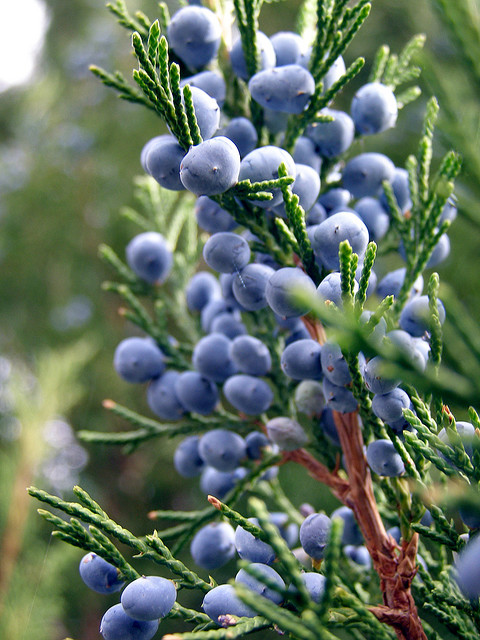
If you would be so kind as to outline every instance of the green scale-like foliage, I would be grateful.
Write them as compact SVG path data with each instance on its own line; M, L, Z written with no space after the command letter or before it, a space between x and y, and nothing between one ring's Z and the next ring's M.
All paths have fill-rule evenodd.
M294 398L298 382L285 377L281 357L287 340L268 307L241 316L249 333L260 337L271 353L272 368L265 377L274 393L273 403L260 415L245 415L222 398L209 416L186 410L178 421L155 420L109 399L103 406L133 429L114 432L83 430L78 435L85 442L123 446L126 454L147 442L153 448L159 438L198 435L225 427L243 435L255 429L268 433L270 419L289 416L305 437L305 448L265 447L260 460L242 460L245 473L222 499L209 495L209 504L190 511L152 509L149 517L167 524L139 537L113 520L81 487L73 489L78 502L69 502L32 487L29 494L69 517L39 509L62 541L99 555L115 566L127 583L139 577L138 556L167 571L183 598L183 589L194 590L202 597L217 586L216 575L204 577L191 568L182 551L202 527L218 521L241 527L272 548L285 589L244 560L238 563L250 576L282 597L281 606L232 580L237 598L253 610L253 618L238 618L228 613L217 625L200 609L176 603L168 616L189 630L165 636L171 640L239 638L269 629L299 640L346 638L438 638L447 630L460 639L479 638L478 600L465 598L451 575L452 552L462 552L466 529L458 515L459 506L479 510L480 448L477 443L480 421L474 407L480 390L480 362L479 331L449 289L440 284L438 273L430 274L426 290L428 301L425 334L430 350L424 371L403 349L377 335L382 325L396 330L414 285L451 221L439 222L461 168L460 156L450 150L434 168L434 130L440 106L433 97L428 100L417 151L405 159L411 203L409 211L402 211L390 181L382 183L390 226L384 241L370 242L358 256L347 239L338 245L341 298L334 304L306 291L292 292L292 300L310 310L301 318L309 336L321 344L334 341L340 346L351 380L347 385L357 405L356 411L333 413L339 441L330 439L319 421L321 411L303 412ZM184 290L199 267L207 236L197 225L192 194L164 190L149 176L136 179L137 208L125 207L121 215L143 231L161 233L174 256L172 269L164 284L144 282L112 248L102 244L99 255L115 275L103 288L121 299L121 315L162 349L166 367L181 372L192 370L191 355L203 333L200 318L188 308ZM268 131L262 107L249 95L245 81L235 78L228 59L229 15L234 14L249 79L261 68L261 56L256 38L262 2L257 0L220 1L216 8L223 21L219 57L208 66L223 73L228 88L224 114L248 116L255 126L260 146L275 143L291 153L310 125L332 121L321 109L332 106L366 64L361 56L324 92L324 79L369 16L371 5L365 0L306 0L300 9L297 29L311 49L309 68L316 88L302 113L288 115L282 135ZM180 83L190 72L168 44L169 10L161 3L156 21L139 12L131 17L123 1L107 6L130 33L136 64L132 87L121 74L94 67L90 70L123 99L154 110L186 152L203 143L190 86ZM211 199L232 216L239 232L250 232L252 251L270 256L276 267L300 267L317 287L327 274L307 231L307 216L285 163L280 164L277 178L256 181L243 180ZM309 512L323 510L326 487L352 511L363 536L371 567L351 561L342 542L342 520L333 518L323 559L308 559L301 549L293 553L269 515L280 509L290 524L301 525ZM420 95L420 88L410 85L421 73L414 61L426 40L421 34L410 40L398 55L381 45L370 67L369 82L381 83L394 91L399 111ZM413 404L404 410L405 428L399 432L372 411L373 396L363 376L363 358L382 357L382 375L398 380ZM393 253L403 244L407 271L399 293L380 299L367 295L373 272L388 253ZM273 473L288 463L300 464L319 484L318 495L304 495L312 504L297 508ZM380 476L370 471L363 448L380 439L390 440L405 469L398 477ZM353 146L338 158L322 158L321 193L342 185L341 173L347 161L362 151L362 137L357 130ZM471 443L463 440L449 406L471 406L470 419L476 431ZM325 577L324 593L317 603L304 582L305 569ZM285 215L263 208L273 198L271 190L282 193ZM396 524L402 530L399 544L385 531ZM443 327L439 303L445 303L447 324ZM421 522L428 507L433 524ZM240 269L232 275L243 283Z

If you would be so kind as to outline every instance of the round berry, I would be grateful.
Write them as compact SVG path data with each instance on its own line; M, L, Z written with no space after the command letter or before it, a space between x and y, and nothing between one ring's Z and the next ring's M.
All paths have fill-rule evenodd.
M126 247L126 258L128 264L138 277L151 284L162 282L166 279L173 265L173 258L172 253L165 240L161 234L154 232L144 232L133 238Z
M180 375L179 371L167 370L161 377L156 379L151 382L147 390L147 401L150 408L155 414L163 420L170 420L175 421L180 419L185 412L185 408L178 398L175 388L176 383Z
M199 445L199 436L191 436L184 439L175 450L173 460L175 469L182 477L191 478L200 475L205 466L204 460L200 457L198 443Z
M353 121L348 114L342 111L325 108L319 114L331 117L333 120L315 122L307 127L306 134L315 143L317 151L322 157L329 158L334 158L345 152L351 145L354 139L355 129Z
M278 67L291 64L300 64L303 56L307 53L307 46L304 39L299 34L288 31L282 31L274 34L270 37L276 56L276 66Z
M309 339L298 340L288 345L283 352L281 358L281 367L283 371L287 376L296 380L313 379L317 379L322 377L321 353L322 349L321 345L314 340L309 338Z
M235 578L236 582L246 585L251 590L257 594L279 605L283 600L282 594L270 588L269 588L258 579L249 574L245 569L241 569L237 574ZM252 563L251 566L253 568L268 580L273 582L281 589L285 589L285 583L278 573L268 565L260 563Z
M203 376L215 382L222 382L238 370L230 355L231 341L227 336L222 333L212 333L200 339L195 346L192 357L192 363L196 370Z
M245 326L234 314L227 312L218 314L212 321L211 326L211 331L220 334L224 335L231 340L238 336L247 334L247 331Z
M211 236L204 245L203 252L203 256L208 266L218 272L225 273L232 273L238 271L247 265L250 258L250 248L246 240L241 236L232 232L218 232Z
M202 492L206 495L212 495L221 500L233 489L235 485L241 478L245 476L246 472L244 468L240 467L230 472L223 472L208 466L207 465L202 473L200 481L200 487Z
M330 518L324 514L313 513L305 519L300 528L300 538L301 546L307 554L315 560L323 559L326 545L327 545L331 522Z
M120 603L111 607L107 610L102 618L100 626L100 632L105 640L128 640L132 639L139 640L151 640L157 632L159 624L159 620L153 620L145 621L134 619L125 612Z
M336 306L341 308L343 304L341 281L341 275L339 271L335 271L330 273L322 280L317 288L317 293L320 298L325 301L332 301ZM359 287L358 282L354 280L353 294L357 292Z
M339 212L332 215L323 222L318 225L315 231L314 236L313 250L327 268L336 270L340 267L338 254L340 242L347 240L350 244L353 251L358 255L360 260L363 258L369 241L369 235L367 227L358 216L353 213L347 212Z
M163 373L165 366L163 353L156 344L150 338L130 337L120 342L115 351L113 364L118 375L128 382L133 383L142 383L159 376Z
M206 70L183 79L180 83L181 88L188 84L192 87L196 87L202 90L215 100L221 108L225 102L226 94L226 84L222 75L218 72L210 70Z
M311 305L300 304L293 299L296 291L300 291L314 295L315 293L315 285L311 278L304 272L300 269L295 267L284 267L276 271L270 278L266 287L266 297L268 304L273 310L276 313L282 317L296 317L304 315L309 311Z
M205 66L214 58L220 45L221 37L221 26L216 14L204 7L191 5L182 8L173 14L167 29L168 42L175 53L189 68L196 69Z
M299 204L306 213L312 208L316 201L320 190L320 178L318 172L310 166L305 164L300 164L296 162L296 177L291 187L292 191L299 199ZM281 202L273 208L275 213L283 218L286 214L285 207L285 202Z
M352 117L358 132L364 135L370 135L384 131L394 126L396 122L398 110L396 98L390 87L378 82L373 82L362 86L357 92L352 100L351 111Z
M331 520L337 517L342 519L343 521L342 545L359 545L363 544L363 536L359 528L352 510L346 506L341 506L332 512L330 516Z
M386 377L383 371L385 364L384 360L380 356L376 356L368 361L363 372L365 383L368 389L375 394L384 394L390 392L400 384L400 381Z
M405 469L402 459L396 450L391 440L381 439L372 442L367 446L366 455L368 464L374 472L381 476L394 477L402 475Z
M191 277L186 287L185 291L187 306L190 311L200 311L212 300L220 297L221 291L219 283L216 277L208 271L199 271Z
M221 135L222 135L230 139L237 147L241 157L242 158L255 149L258 141L258 135L254 125L250 120L244 117L238 117L230 120L228 124L221 130Z
M325 377L335 384L341 386L348 385L351 381L351 377L347 363L338 344L330 342L326 342L322 347L321 358L322 367Z
M325 406L325 400L323 395L323 391L321 383L311 380L302 380L295 389L295 404L298 411L312 417L315 416L320 416Z
M406 273L406 268L404 267L387 273L379 282L377 288L377 295L382 299L389 295L398 296L402 287ZM422 294L424 283L422 275L420 274L414 283L409 293L409 297L411 298Z
M312 600L318 604L321 602L325 589L326 578L321 574L314 572L306 572L301 574L301 578ZM294 595L299 592L293 583L289 586L288 591Z
M313 77L307 69L296 63L260 71L250 78L248 86L253 99L263 107L273 110L293 114L299 114L304 110L315 90L315 82Z
M80 575L83 581L89 588L98 593L106 594L118 591L123 587L124 581L121 579L119 570L100 556L92 552L84 555L80 562L79 569Z
M180 402L186 410L198 413L204 415L210 414L214 409L219 399L217 387L214 382L202 376L198 372L192 371L185 371L178 376L175 385L175 392Z
M409 409L411 404L410 398L406 392L399 388L396 388L385 394L375 394L372 400L372 410L376 416L388 424L395 422L403 418L403 409Z
M410 209L412 205L410 191L408 171L402 168L396 167L394 173L392 180L390 182L395 198L397 204L401 211L404 213ZM387 197L383 189L380 198L380 202L387 212L389 210L389 206Z
M199 453L202 459L210 466L220 471L232 471L239 466L240 460L246 456L246 447L245 440L238 434L232 431L221 429L213 429L202 436L199 443Z
M394 178L395 167L392 161L386 156L382 154L374 152L367 152L354 157L348 161L344 169L342 178L343 186L352 194L354 198L361 198L367 196L377 197L383 189L383 181L390 181Z
M142 152L143 162L146 172L154 178L163 188L176 191L184 190L185 188L180 180L180 165L186 153L174 136L167 134L155 138L149 141Z
M327 405L332 409L341 413L349 413L355 411L357 407L357 401L349 388L332 383L326 376L323 381L323 390Z
M196 200L195 211L198 226L209 233L213 234L219 232L232 231L237 225L233 217L225 210L207 196L201 196Z
M480 591L480 574L478 570L478 560L480 553L480 537L477 536L470 541L459 554L455 564L456 572L456 580L462 593L468 598L473 599L478 598Z
M429 299L427 295L424 295L414 298L407 302L401 313L399 321L400 327L414 337L421 337L430 327L430 319L431 313L429 307ZM445 320L445 309L441 301L437 299L437 307L441 325Z
M253 376L242 374L238 374L227 379L223 387L223 392L226 398L237 410L249 415L259 415L268 410L273 401L273 392L267 383L263 380Z
M195 146L191 147L183 159L180 168L180 179L185 188L197 195L213 195L223 193L237 183L240 169L240 155L237 148L233 142L224 136L219 136L214 138L206 140Z
M241 617L253 617L257 614L242 602L236 594L233 585L228 584L224 584L215 587L206 593L202 605L202 607L206 614L219 626L223 626L222 622L222 618L229 615Z
M206 140L212 137L219 127L220 121L220 108L216 100L206 92L199 88L194 86L190 88L193 105L197 122L202 139Z
M271 356L268 347L260 340L252 336L245 335L236 337L231 343L230 350L230 355L233 361L241 373L254 376L263 376L267 374L271 367Z
M364 197L357 201L354 207L355 212L356 212L365 224L369 232L370 239L376 241L381 240L388 230L390 222L389 216L378 199L369 197Z
M314 142L309 138L305 136L300 136L296 141L293 153L293 158L296 164L301 164L309 166L315 171L318 177L321 168L322 160L316 149Z
M176 590L172 581L158 576L142 576L127 585L122 593L121 600L122 606L126 614L137 620L148 621L157 620L164 617L171 611L176 599Z
M206 570L216 569L223 566L235 556L234 531L230 524L226 523L211 523L201 528L195 535L192 540L190 547L190 552L195 563L202 568Z
M253 534L238 526L235 531L235 546L240 557L251 562L267 564L268 565L274 561L275 557L275 553L273 549L270 545L256 537ZM255 518L249 518L249 521L258 526L258 520Z
M270 441L265 434L259 431L254 431L247 434L245 438L246 446L247 457L253 460L257 460L261 459L263 449L272 445Z
M267 145L253 150L244 157L241 162L239 176L240 181L249 179L251 183L277 179L279 166L283 163L286 165L288 174L294 178L296 175L296 165L291 155L282 148L271 145ZM255 204L263 208L269 208L279 204L283 197L280 188L268 190L274 197L268 201L251 201Z

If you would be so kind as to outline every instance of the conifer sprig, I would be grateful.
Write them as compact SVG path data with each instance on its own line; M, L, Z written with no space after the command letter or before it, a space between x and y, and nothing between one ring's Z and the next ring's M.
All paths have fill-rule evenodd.
M144 39L148 38L149 21L144 14L138 12L136 15L136 19L129 14L126 4L123 0L114 0L114 2L107 3L107 9L117 17L119 24L127 29L139 32Z
M116 70L113 74L96 65L90 65L89 69L93 74L101 80L104 85L116 89L120 98L128 102L137 103L151 110L155 111L155 107L147 97L140 92L131 87L126 80L121 72Z
M297 195L293 193L289 183L284 180L280 186L282 191L286 214L289 226L296 242L296 250L301 261L307 273L311 277L314 282L319 283L320 279L320 274L307 232L305 218L305 212L299 203L299 199ZM280 179L288 176L286 165L282 162L278 171Z
M442 355L443 343L443 336L442 327L439 316L438 303L439 277L437 273L433 273L430 277L428 284L429 310L430 314L429 324L430 332L430 358L434 366L438 368L440 365Z
M158 564L166 566L176 575L182 579L182 584L191 588L196 588L206 591L210 590L211 586L190 570L182 563L174 558L166 546L154 536L146 541L139 538L107 516L96 513L78 503L68 502L31 486L28 491L31 496L73 517L68 532L60 531L60 537L71 544L81 543L77 546L82 546L84 535L84 529L76 524L79 520L87 524L92 525L100 532L114 538L131 548L145 557L149 558ZM59 526L56 520L54 525Z

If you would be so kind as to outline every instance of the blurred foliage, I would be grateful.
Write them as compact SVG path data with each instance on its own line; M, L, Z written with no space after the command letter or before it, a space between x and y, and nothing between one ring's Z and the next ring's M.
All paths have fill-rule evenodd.
M123 71L130 78L132 66L127 33L117 26L99 0L47 0L51 21L44 50L30 85L5 91L0 100L0 295L0 352L32 366L41 351L61 348L88 334L89 343L102 346L78 374L84 390L81 403L68 412L74 428L102 429L116 419L101 409L101 399L110 396L133 408L145 409L143 395L117 379L111 367L113 349L129 328L118 315L113 295L101 292L101 281L110 276L96 255L100 242L110 243L121 256L136 227L118 216L119 207L133 203L132 177L140 172L139 153L145 141L164 130L157 115L119 100L88 73L89 63ZM476 269L480 231L479 93L478 61L480 53L478 0L417 2L406 0L374 4L370 19L345 55L347 64L362 54L370 63L379 44L387 42L393 52L401 50L407 40L420 30L427 34L421 79L425 97L402 111L402 125L382 135L382 145L400 166L415 148L426 98L435 92L441 103L440 127L446 145L437 144L434 150L436 161L452 145L466 158L458 192L460 215L450 231L452 257L439 269L442 280L446 280L476 318L480 311ZM55 640L69 634L78 640L99 637L95 622L106 605L73 578L81 552L48 542L46 526L40 537L38 521L27 525L24 550L19 558L0 624L0 636L14 640L23 636L26 621L35 620L35 638ZM165 469L170 468L173 442L170 447L144 448L127 458L118 450L90 446L90 462L82 482L114 517L137 530L149 528L145 515L151 508L188 509L200 501L198 490ZM268 35L294 23L299 2L265 4L259 25ZM10 442L1 431L1 477L6 488L14 477L22 440ZM297 468L285 468L288 488L301 486L303 495L312 495L314 484ZM367 80L370 68L368 64L337 105L348 109L353 91ZM153 0L131 0L129 6L154 18L158 7ZM29 442L34 444L30 462L32 469L43 457L40 440L31 432ZM1 522L8 518L9 501L3 496L0 502ZM359 142L352 154L378 144L378 139ZM40 413L32 424L38 430L47 417ZM45 386L54 380L58 359L53 371ZM398 263L383 265L385 270L402 265ZM121 430L121 422L110 429ZM68 410L64 403L57 411Z

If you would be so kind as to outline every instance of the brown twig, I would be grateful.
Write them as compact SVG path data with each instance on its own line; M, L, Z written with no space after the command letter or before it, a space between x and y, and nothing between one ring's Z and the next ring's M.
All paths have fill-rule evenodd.
M416 574L416 555L418 544L418 534L414 533L411 539L404 542L400 548L395 541L386 531L375 500L371 476L365 457L363 439L357 413L342 414L334 411L334 418L345 459L348 476L348 480L340 476L337 469L331 471L306 451L302 449L284 453L283 462L293 461L307 469L310 475L330 488L336 497L353 511L372 559L373 565L379 576L384 604L368 608L380 621L389 625L394 629L399 640L427 640L411 591L411 583Z
M326 335L325 330L322 324L317 320L307 315L303 315L301 319L310 335L313 340L317 341L321 345L326 342Z
M281 464L291 461L299 464L306 468L310 475L315 479L330 487L335 496L341 501L345 502L345 496L348 495L350 488L349 482L340 476L335 471L331 471L324 465L317 460L308 452L304 449L298 449L293 451L284 452Z
M374 567L380 578L380 585L383 595L384 607L373 607L372 612L381 620L394 628L399 640L427 640L411 591L411 583L416 573L416 553L418 545L418 534L413 534L411 540L404 541L400 550L392 537L387 534L375 500L371 476L365 457L363 439L357 413L342 414L334 411L334 418L346 464L349 479L350 491L344 502L353 510L371 556Z

